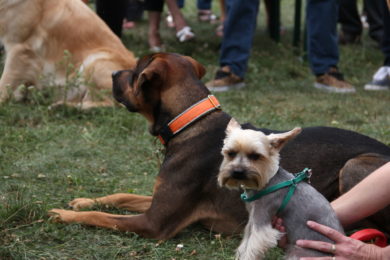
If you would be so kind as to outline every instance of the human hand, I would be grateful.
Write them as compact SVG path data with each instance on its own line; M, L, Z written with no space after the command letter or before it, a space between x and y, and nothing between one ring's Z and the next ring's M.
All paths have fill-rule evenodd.
M306 257L300 259L302 260L320 260L318 259L327 260L374 260L385 259L384 250L381 248L371 244L367 244L357 240L348 237L331 228L317 223L312 221L308 221L307 224L310 228L324 235L330 239L334 241L334 244L326 242L321 241L301 240L296 241L296 245L301 247L314 249L322 252L334 254L334 257Z
M272 227L282 233L283 233L283 235L278 242L278 246L283 249L287 249L286 248L288 242L286 234L286 230L284 226L283 227L283 222L282 218L274 217L273 218L271 223L272 225Z

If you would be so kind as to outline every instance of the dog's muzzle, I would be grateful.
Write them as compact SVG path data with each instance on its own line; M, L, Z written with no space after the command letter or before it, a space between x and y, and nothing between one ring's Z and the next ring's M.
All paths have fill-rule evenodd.
M230 174L232 178L239 180L243 180L247 179L247 177L246 170L241 168L237 168L239 169L235 169L231 171L231 174Z

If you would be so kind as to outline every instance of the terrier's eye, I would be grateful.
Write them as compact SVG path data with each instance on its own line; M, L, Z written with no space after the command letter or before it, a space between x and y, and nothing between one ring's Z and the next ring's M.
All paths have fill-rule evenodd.
M228 157L230 158L234 158L237 154L238 153L234 151L231 151L227 152Z
M250 159L250 160L255 161L260 159L261 155L257 153L251 153L246 156Z

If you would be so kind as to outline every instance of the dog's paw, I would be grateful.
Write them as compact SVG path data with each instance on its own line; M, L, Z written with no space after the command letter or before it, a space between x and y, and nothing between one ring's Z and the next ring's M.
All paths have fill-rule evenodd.
M69 210L57 209L53 209L48 212L49 217L52 222L61 223L70 223L75 221L75 218L77 214L77 212Z
M77 211L81 209L87 209L92 208L95 204L95 200L87 198L77 198L68 203L68 204L72 209Z

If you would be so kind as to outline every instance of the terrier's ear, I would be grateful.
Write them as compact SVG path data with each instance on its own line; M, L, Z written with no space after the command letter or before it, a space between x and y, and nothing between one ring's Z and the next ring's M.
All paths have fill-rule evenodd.
M288 132L275 134L271 134L267 136L270 142L271 148L279 152L288 141L296 137L302 130L301 128L297 127L292 130Z
M226 130L226 134L229 135L233 130L238 128L241 129L241 125L233 118L231 118L231 119L227 126Z

